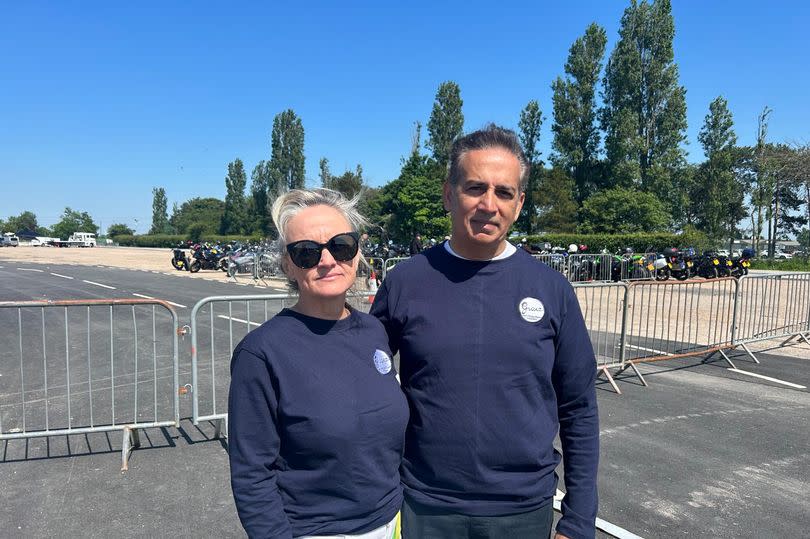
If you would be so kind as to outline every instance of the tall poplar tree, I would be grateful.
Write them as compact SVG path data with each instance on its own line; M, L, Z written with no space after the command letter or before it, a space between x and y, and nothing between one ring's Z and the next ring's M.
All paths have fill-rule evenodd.
M152 189L153 194L152 215L152 224L148 234L167 234L171 233L171 226L169 222L167 206L168 206L165 189L162 187L156 187Z
M605 30L595 23L591 23L587 28L583 36L573 42L565 67L566 79L559 77L552 83L554 119L552 129L554 136L552 143L554 153L552 160L556 166L562 167L575 181L577 199L580 203L596 189L598 183L596 166L600 137L597 125L596 88L599 79L607 38Z
M270 168L273 181L279 189L295 189L304 187L305 179L304 130L301 120L291 108L275 116L271 136L271 153ZM275 198L276 193L270 192L271 198ZM268 187L272 189L272 185Z
M685 154L680 145L685 140L686 118L685 89L678 84L678 67L674 60L673 42L675 29L669 0L655 0L651 2L633 0L621 18L620 37L608 61L604 81L604 106L601 110L601 125L606 134L605 143L610 175L614 185L627 186L638 185L666 201L672 191L672 175L683 164Z
M272 227L269 215L268 200L268 194L270 187L271 178L269 163L262 159L254 168L251 174L251 185L250 189L251 197L249 205L249 220L252 232L258 232L265 236L270 233Z
M529 235L533 233L533 227L536 216L536 190L537 180L542 172L542 164L539 160L540 153L537 149L543 118L537 100L531 100L521 112L518 125L519 129L518 135L526 157L532 168L529 176L525 194L525 201L517 223L517 228Z
M456 138L462 135L464 119L462 111L463 102L461 98L459 85L452 81L448 81L440 84L436 94L431 114L427 126L429 137L425 147L432 149L432 156L442 168L448 163L452 145Z
M228 164L228 173L225 179L226 190L225 207L220 224L220 234L244 234L249 232L248 223L248 213L246 199L244 194L247 181L246 175L242 161L238 159Z
M736 149L737 138L733 128L733 118L723 97L719 96L711 103L698 137L707 160L698 169L695 195L693 199L696 203L696 213L699 227L713 240L727 239L731 240L735 236L737 225L745 216L744 199L744 190L735 173L735 164L739 153Z

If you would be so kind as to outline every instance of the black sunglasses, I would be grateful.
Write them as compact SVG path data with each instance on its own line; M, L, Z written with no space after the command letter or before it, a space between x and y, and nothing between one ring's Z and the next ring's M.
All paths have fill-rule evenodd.
M309 269L317 266L321 258L322 251L325 247L335 260L340 262L344 262L352 260L358 252L359 244L359 234L355 232L348 232L335 235L327 243L320 243L310 240L302 240L290 243L285 247L293 263L300 268L305 269Z

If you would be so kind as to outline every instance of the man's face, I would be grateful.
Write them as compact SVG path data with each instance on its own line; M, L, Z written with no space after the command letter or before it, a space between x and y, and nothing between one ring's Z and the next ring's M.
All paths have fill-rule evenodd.
M519 191L520 173L520 163L513 154L501 147L469 151L463 156L461 162L462 173L457 185L444 184L444 207L451 213L452 229L451 244L454 250L466 258L489 259L500 253L505 246L505 239L511 226L518 217L524 201L524 194Z

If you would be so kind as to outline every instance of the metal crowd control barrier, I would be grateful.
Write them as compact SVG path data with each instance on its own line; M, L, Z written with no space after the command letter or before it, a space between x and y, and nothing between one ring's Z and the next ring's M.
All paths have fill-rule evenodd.
M624 329L626 321L626 302L628 287L627 283L573 283L573 287L586 324L596 360L596 367L600 375L604 375L615 391L621 395L621 391L614 380L609 369L614 368L624 369ZM636 366L630 366L635 370Z
M410 257L393 257L385 260L383 274L383 278L400 262L409 258Z
M625 365L709 354L706 360L718 352L734 368L724 351L732 347L732 333L734 310L738 284L732 277L712 280L672 281L659 282L651 281L628 283L627 318L625 329ZM637 376L643 381L640 372L636 371Z
M139 444L138 429L179 425L178 366L178 318L170 305L160 300L132 299L110 299L106 300L79 300L0 302L0 364L0 440L115 431L123 431L122 456L122 471L127 470L130 452Z
M737 299L734 312L733 345L741 347L755 362L760 363L747 345L754 342L777 338L786 338L782 345L797 337L810 346L810 273L788 273L786 274L748 275L740 278Z
M220 437L224 427L227 433L227 399L230 382L230 363L234 349L247 333L271 318L286 307L292 306L297 300L297 296L289 294L266 294L262 295L216 296L205 298L196 303L192 309L190 322L191 340L192 381L190 390L192 397L192 421L196 426L201 421L215 421L215 437ZM368 293L351 293L347 299L357 309L367 312L370 306L367 302Z

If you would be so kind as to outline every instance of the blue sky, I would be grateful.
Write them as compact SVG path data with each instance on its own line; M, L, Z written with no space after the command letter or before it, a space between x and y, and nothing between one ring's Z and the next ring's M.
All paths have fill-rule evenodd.
M459 83L464 101L465 129L471 130L491 121L515 128L521 110L530 99L537 99L546 118L540 143L544 158L550 152L552 112L550 83L562 72L570 45L592 21L607 29L609 54L615 43L625 1L539 2L311 2L307 3L135 2L0 2L0 186L0 218L33 210L42 226L55 224L66 206L89 212L104 229L119 221L145 233L151 222L152 187L165 187L170 204L198 196L224 197L227 163L241 157L249 174L259 160L269 158L273 116L291 107L305 125L306 174L311 185L317 184L319 158L328 157L333 174L362 165L369 185L383 185L398 175L401 157L408 153L415 120L426 124L438 84L449 79ZM810 143L810 37L810 5L805 2L699 1L675 0L673 8L676 27L675 54L687 92L689 159L696 162L703 157L696 137L712 99L721 94L728 99L740 144L754 142L757 116L765 105L772 107L769 140Z

